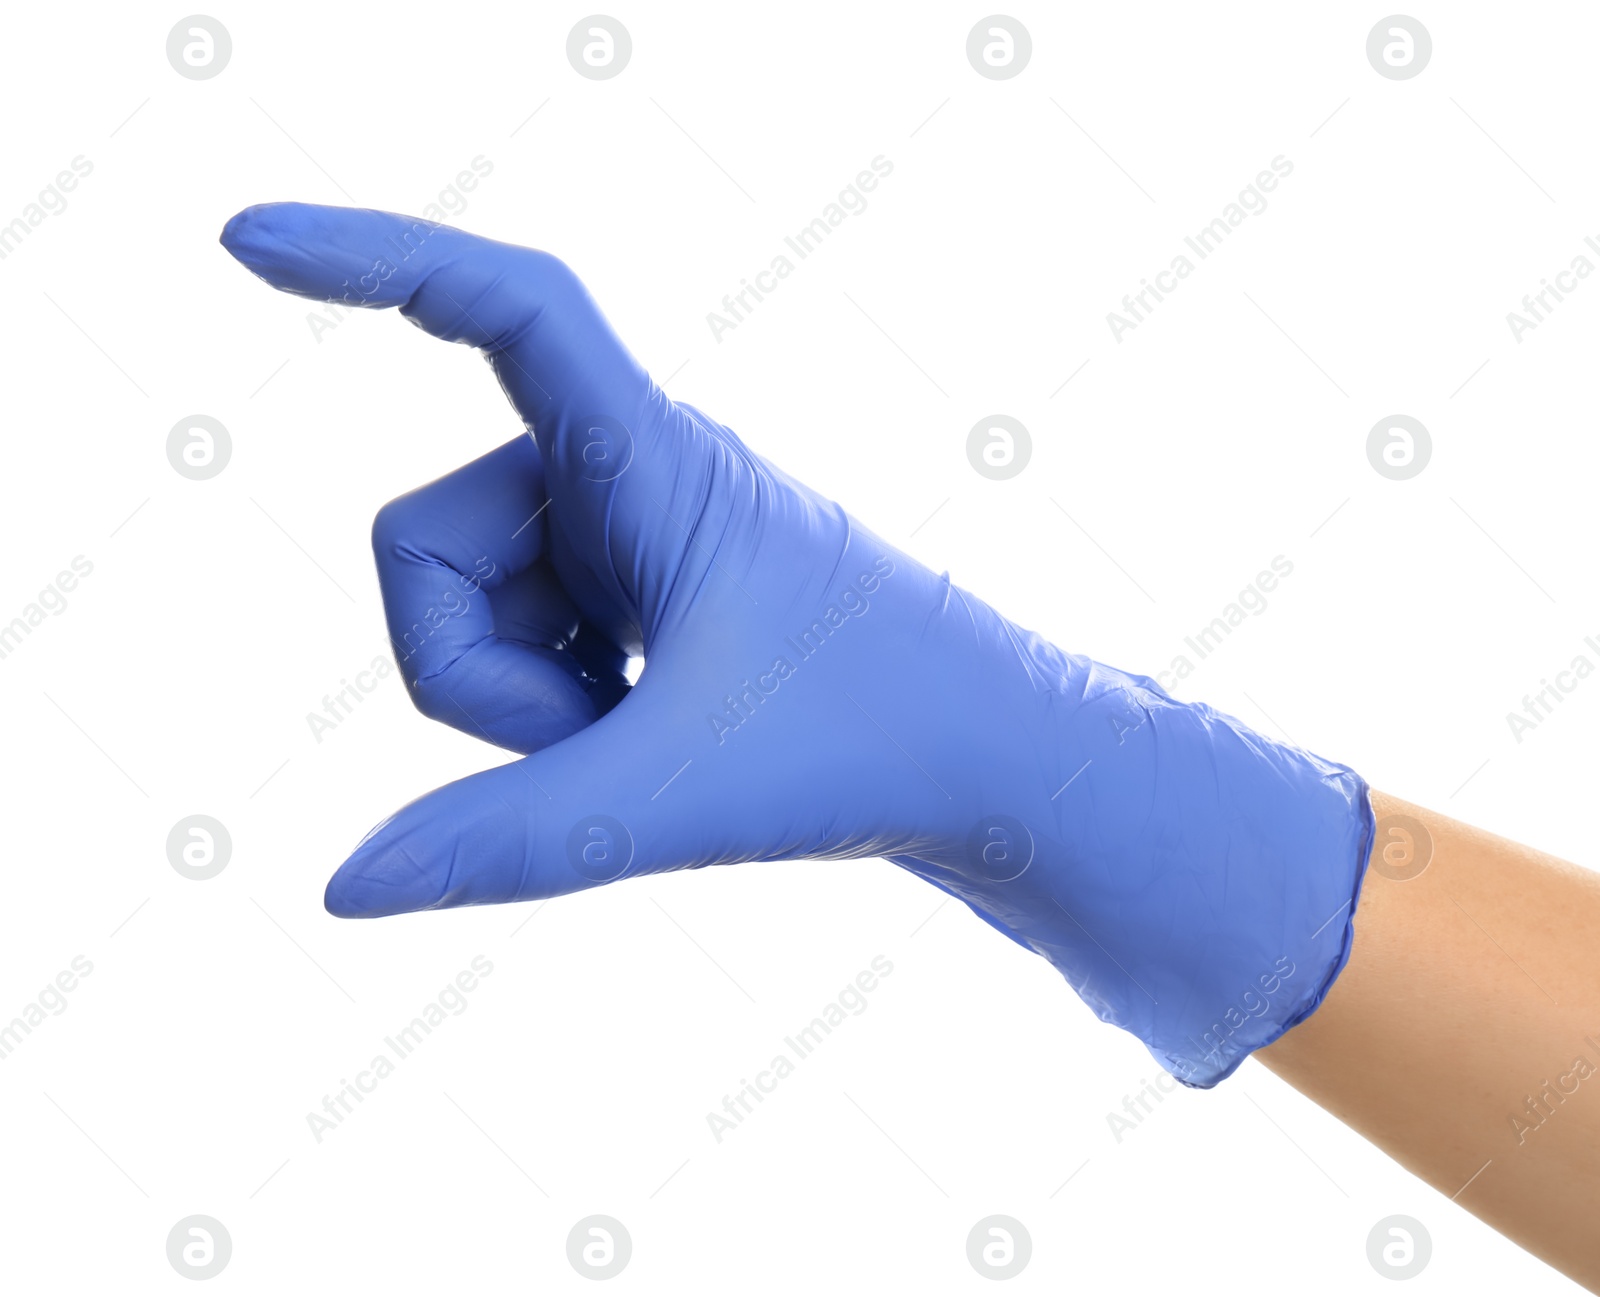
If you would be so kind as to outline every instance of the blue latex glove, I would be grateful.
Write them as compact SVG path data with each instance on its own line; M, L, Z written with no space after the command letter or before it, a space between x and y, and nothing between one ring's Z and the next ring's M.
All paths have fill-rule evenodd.
M424 714L528 756L427 793L375 828L329 882L325 904L341 917L548 898L625 876L765 859L886 857L965 901L984 918L1051 962L1101 1018L1135 1033L1180 1081L1209 1087L1316 1008L1344 964L1373 829L1366 783L1349 769L1264 737L1203 705L1175 702L1155 682L1059 650L908 557L751 450L727 427L664 394L623 347L573 272L550 255L379 211L274 203L241 211L223 230L225 248L272 286L318 300L399 309L429 334L482 349L530 433L381 509L373 534L392 643L412 696ZM631 690L622 672L630 653L647 663Z

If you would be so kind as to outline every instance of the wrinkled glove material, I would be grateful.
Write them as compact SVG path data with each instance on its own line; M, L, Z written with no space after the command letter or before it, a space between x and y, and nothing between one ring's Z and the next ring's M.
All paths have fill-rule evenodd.
M545 898L628 877L719 863L885 857L963 900L988 922L1050 962L1099 1017L1132 1033L1184 1084L1209 1088L1320 1005L1347 958L1373 827L1367 785L1350 769L1266 737L1205 705L1175 700L1153 681L1062 651L923 566L755 453L728 427L664 393L628 353L572 271L550 255L389 213L280 202L247 209L228 222L221 241L238 260L277 289L349 307L395 308L428 333L484 352L527 433L381 509L372 534L395 660L422 712L524 756L421 796L373 830L327 884L328 910L349 917ZM631 654L646 662L631 687L624 669Z

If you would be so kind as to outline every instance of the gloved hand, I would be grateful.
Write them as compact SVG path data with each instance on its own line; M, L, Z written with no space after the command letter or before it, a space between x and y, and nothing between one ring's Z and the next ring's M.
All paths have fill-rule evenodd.
M399 310L428 333L483 350L529 434L382 508L373 535L392 644L413 699L424 714L528 756L427 793L374 829L328 883L326 908L347 917L546 898L633 875L766 859L886 857L965 901L985 919L1050 961L1099 1016L1136 1034L1180 1081L1209 1087L1318 1006L1349 954L1353 913L1374 830L1366 785L1353 771L1264 737L1203 705L1176 702L1154 682L1059 650L905 555L751 450L726 426L663 393L617 339L576 276L554 256L387 213L287 203L247 208L225 226L224 247L271 286L318 300ZM622 672L628 655L646 662L631 690Z

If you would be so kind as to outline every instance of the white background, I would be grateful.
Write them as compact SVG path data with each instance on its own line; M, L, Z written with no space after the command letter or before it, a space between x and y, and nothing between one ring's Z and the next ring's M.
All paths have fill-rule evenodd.
M1504 718L1600 631L1593 581L1595 280L1517 343L1504 317L1600 233L1593 136L1600 13L1577 4L1422 8L1435 52L1419 78L1387 81L1365 59L1379 6L1015 6L1034 48L1020 77L987 81L965 59L971 4L617 5L634 56L614 81L580 79L564 55L580 6L225 4L233 61L212 81L178 77L163 48L181 8L13 6L0 49L4 222L82 154L94 171L0 266L7 469L0 477L0 623L11 620L78 554L95 570L0 666L8 844L0 946L0 1019L9 1019L78 954L95 970L1 1066L0 1280L10 1292L189 1292L164 1255L168 1229L193 1212L224 1222L235 1252L215 1291L586 1292L564 1239L591 1212L623 1220L635 1250L618 1292L989 1291L964 1256L968 1229L992 1212L1021 1219L1034 1247L1016 1291L1387 1292L1365 1256L1368 1230L1393 1212L1423 1221L1435 1251L1414 1292L1576 1291L1252 1063L1213 1093L1177 1093L1117 1143L1106 1118L1154 1072L1138 1041L1097 1023L1052 970L910 875L880 862L776 865L644 879L548 903L341 923L322 911L322 884L366 829L407 799L505 755L416 716L394 676L319 744L305 716L387 646L366 532L379 504L517 435L519 423L476 356L372 312L313 337L306 302L268 292L216 244L226 217L249 203L289 198L419 211L480 154L494 165L455 224L555 252L574 265L652 372L894 542L1064 647L1154 673L1280 553L1295 572L1178 690L1360 769L1375 785L1578 861L1594 860L1592 681L1519 745ZM719 1145L705 1117L878 954L895 964L869 1004ZM880 153L894 174L749 320L716 342L704 318ZM319 1145L305 1119L478 954L495 970L446 1025ZM1116 342L1104 317L1281 153L1294 173L1145 323ZM993 412L1022 419L1035 443L1026 472L996 484L968 466L967 430ZM234 856L214 881L187 881L166 862L167 830L195 812L227 824ZM165 460L168 429L195 412L227 425L234 457L213 481L185 481ZM1397 412L1429 427L1434 458L1412 481L1386 481L1366 461L1368 429Z

